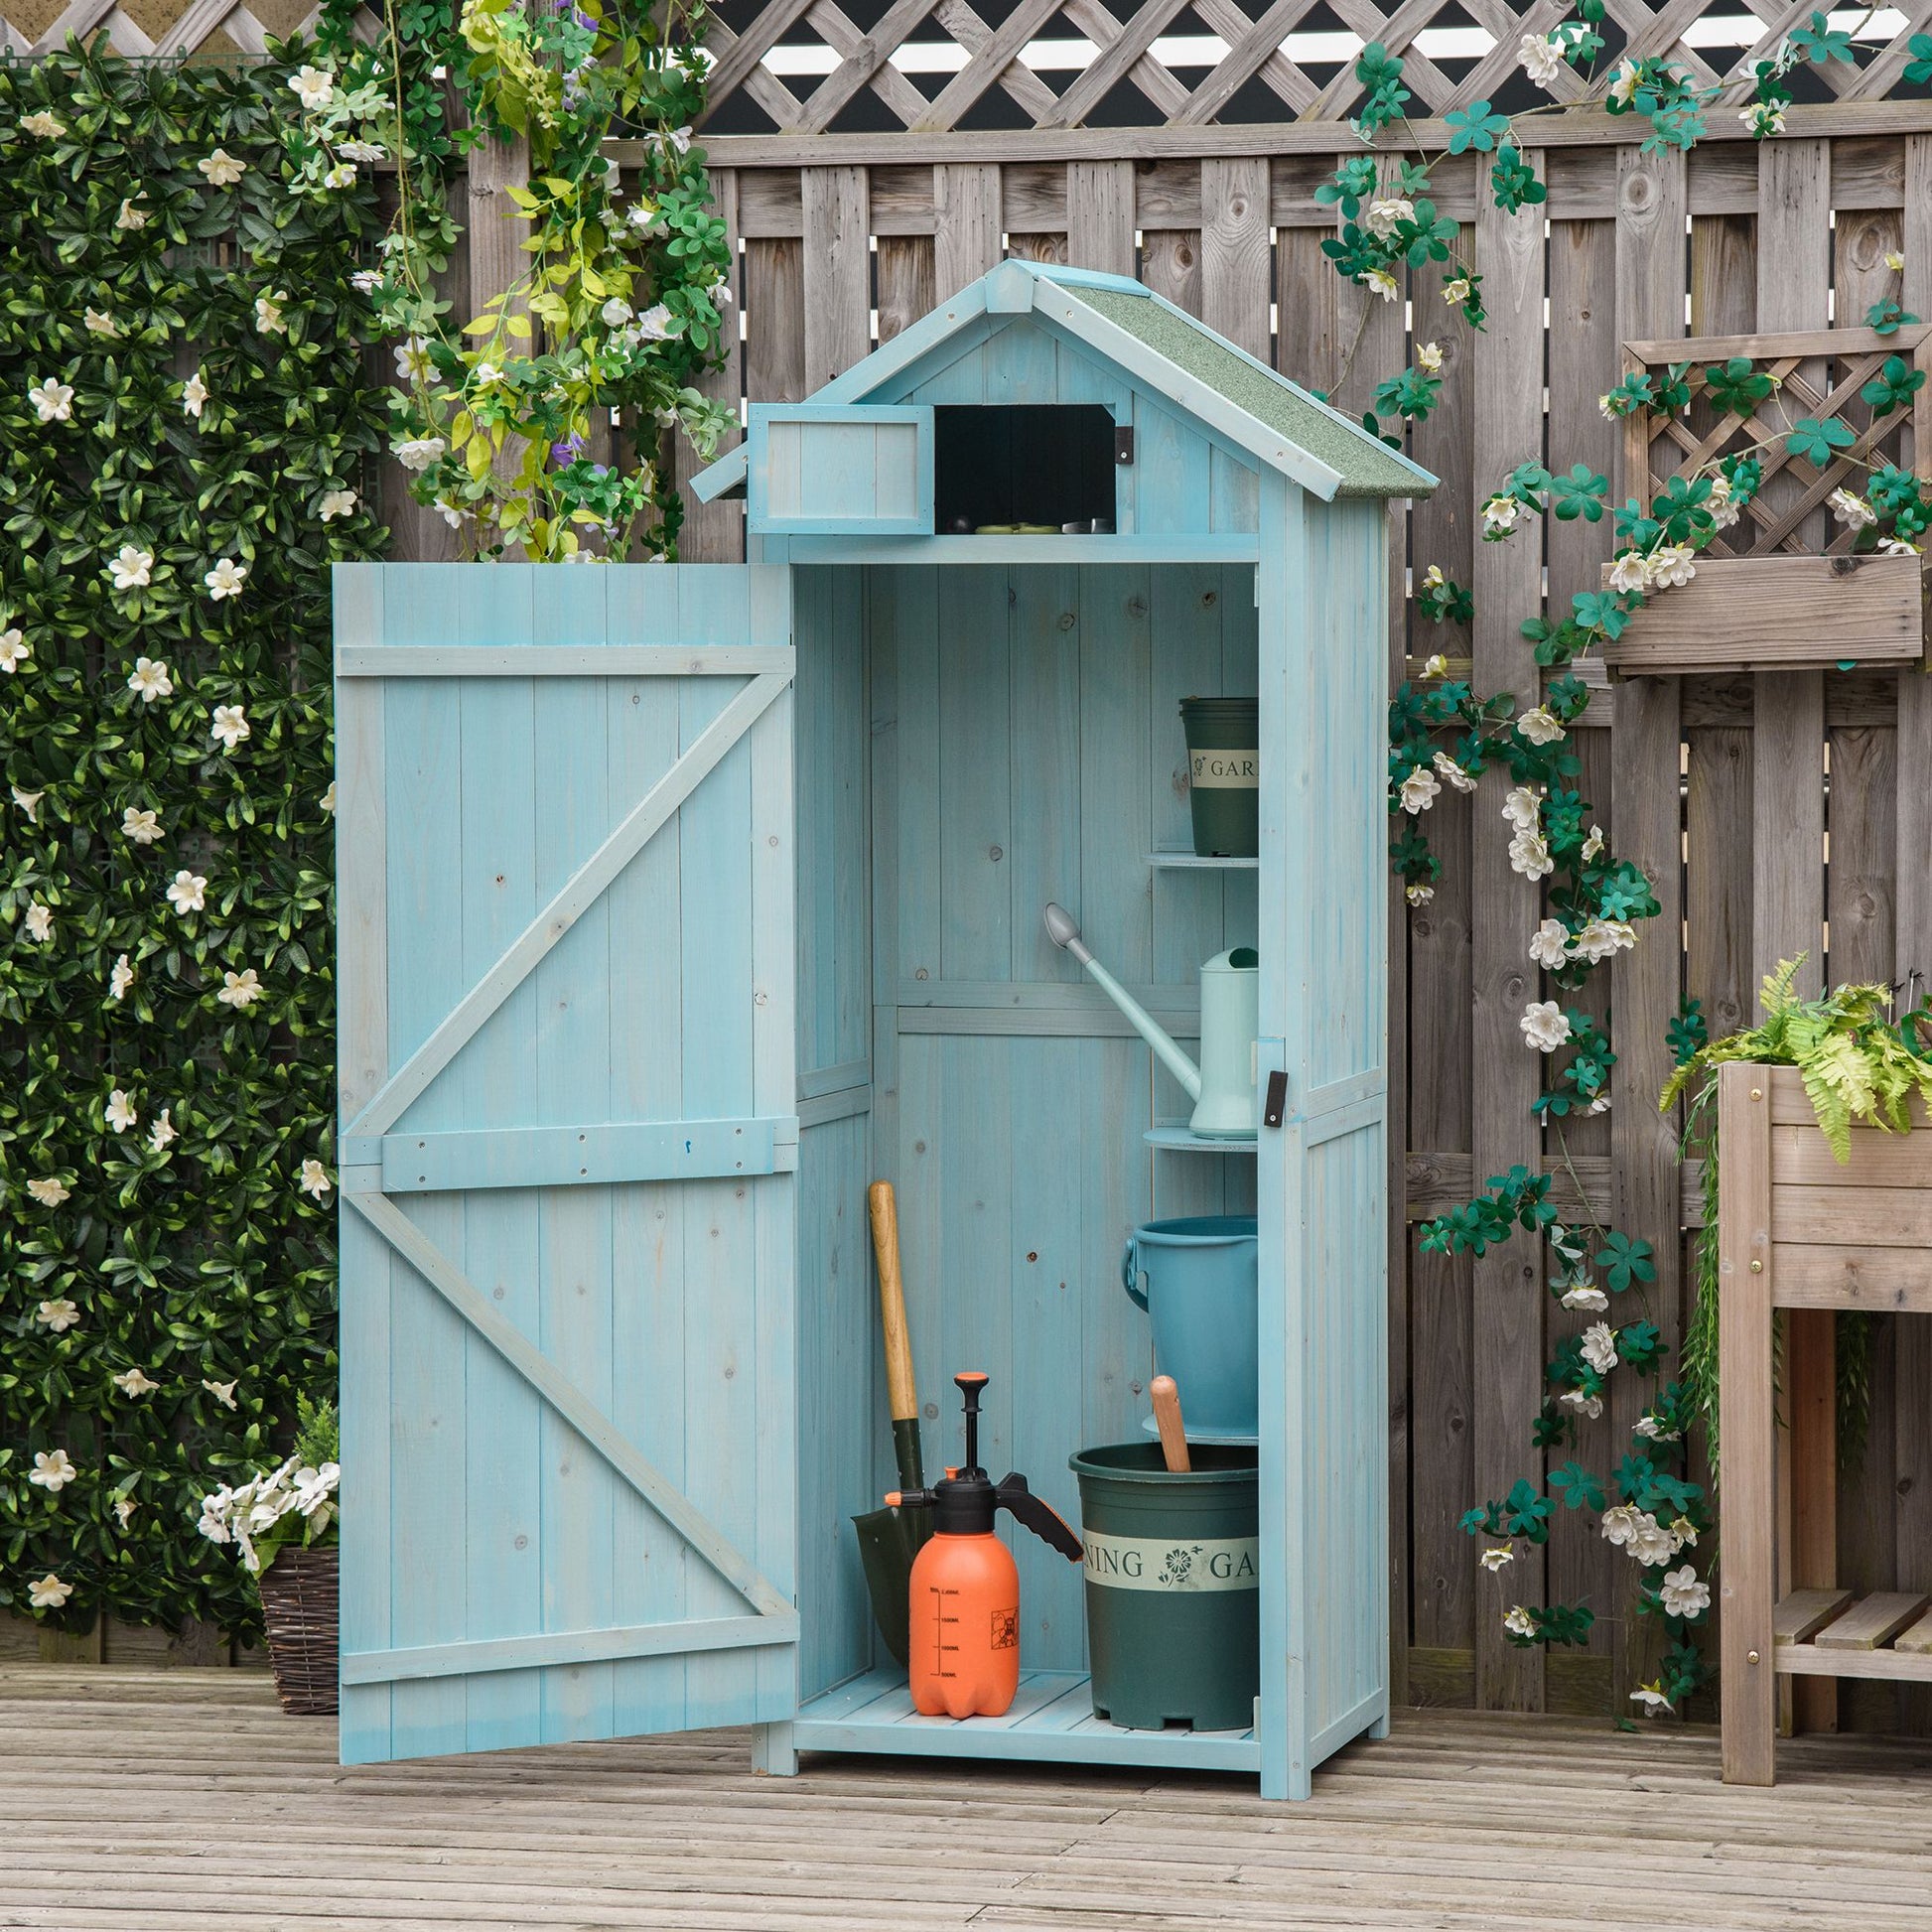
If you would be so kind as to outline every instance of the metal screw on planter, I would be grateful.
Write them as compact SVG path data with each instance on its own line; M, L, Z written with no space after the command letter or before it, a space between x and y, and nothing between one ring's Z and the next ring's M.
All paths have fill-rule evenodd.
M1251 697L1184 698L1179 705L1187 749L1194 851L1197 856L1253 857L1258 855L1259 759L1258 699Z
M284 1547L257 1580L274 1681L283 1710L293 1716L336 1716L339 1710L339 1550L335 1547Z

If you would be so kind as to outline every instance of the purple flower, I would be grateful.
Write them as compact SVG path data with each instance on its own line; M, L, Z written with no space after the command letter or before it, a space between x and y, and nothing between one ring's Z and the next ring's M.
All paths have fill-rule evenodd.
M565 468L582 456L587 446L585 439L574 432L566 439L551 446L552 463L558 468Z

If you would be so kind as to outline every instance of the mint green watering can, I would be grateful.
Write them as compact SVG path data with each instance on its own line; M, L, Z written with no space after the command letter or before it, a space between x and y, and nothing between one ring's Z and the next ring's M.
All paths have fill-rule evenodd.
M1212 1139L1253 1140L1257 1133L1258 953L1242 946L1217 954L1200 968L1200 1061L1198 1066L1090 953L1071 914L1052 901L1043 912L1044 927L1051 941L1068 951L1119 1009L1196 1105L1189 1124L1193 1134Z

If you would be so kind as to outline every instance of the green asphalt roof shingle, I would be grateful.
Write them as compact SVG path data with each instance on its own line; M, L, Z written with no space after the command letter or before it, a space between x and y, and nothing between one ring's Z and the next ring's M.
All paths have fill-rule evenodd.
M1344 497L1422 497L1432 492L1436 483L1399 461L1381 441L1238 352L1213 333L1150 297L1112 289L1055 282L1058 292L1084 305L1290 441L1342 477L1337 494Z

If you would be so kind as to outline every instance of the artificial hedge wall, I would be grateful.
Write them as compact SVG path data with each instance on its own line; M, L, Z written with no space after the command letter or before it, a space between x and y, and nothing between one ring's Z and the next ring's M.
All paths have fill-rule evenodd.
M244 1631L257 1620L251 1584L230 1553L192 1534L198 1494L272 1458L300 1392L333 1392L335 1373L329 563L380 555L385 537L369 500L384 412L362 366L369 306L351 285L385 231L369 170L297 194L287 67L134 65L78 52L0 71L0 1606L82 1628L97 1615L175 1626L190 1616Z

